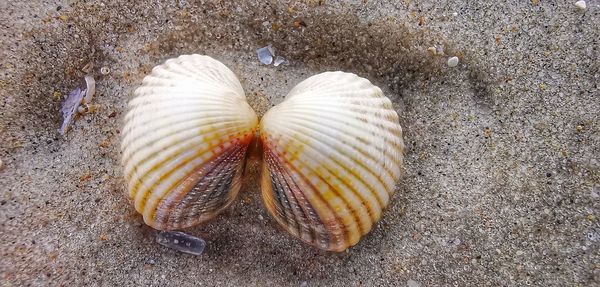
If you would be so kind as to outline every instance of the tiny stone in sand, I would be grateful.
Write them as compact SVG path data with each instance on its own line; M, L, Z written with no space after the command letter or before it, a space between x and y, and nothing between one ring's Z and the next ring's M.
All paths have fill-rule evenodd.
M459 62L459 58L455 56L450 58L449 58L447 62L447 65L450 67L455 67L457 66Z

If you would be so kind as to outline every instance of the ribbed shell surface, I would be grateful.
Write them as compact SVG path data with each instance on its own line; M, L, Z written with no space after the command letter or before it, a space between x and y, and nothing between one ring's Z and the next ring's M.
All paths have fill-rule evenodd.
M383 95L382 91L367 80L350 73L338 72L327 72L309 78L294 87L283 102L267 112L260 123L260 137L263 147L263 161L261 185L263 199L267 208L276 221L292 234L304 241L325 250L342 251L356 244L381 217L382 213L395 189L395 184L399 180L404 148L399 120L390 100Z
M134 201L135 209L142 214L146 223L156 229L167 230L186 228L210 219L230 204L240 189L241 179L248 147L255 134L258 123L256 115L247 103L243 89L234 73L221 63L207 56L195 55L184 55L155 67L135 92L135 98L130 101L123 131L122 150L122 160L130 198Z

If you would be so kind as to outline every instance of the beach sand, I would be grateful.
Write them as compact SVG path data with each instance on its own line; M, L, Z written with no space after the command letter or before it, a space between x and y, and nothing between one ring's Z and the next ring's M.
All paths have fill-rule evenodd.
M587 11L579 10L571 1L215 1L10 1L0 2L0 237L0 281L2 286L391 286L600 286L600 2L588 0ZM182 254L155 244L156 231L145 225L127 199L120 164L120 132L131 94L153 67L170 58L190 53L207 54L223 62L239 76L252 107L261 115L282 99L293 86L311 75L332 69L357 73L381 87L399 112L406 148L404 176L382 219L359 244L340 254L319 251L287 235L268 215L260 200L257 163L250 163L238 201L208 224L185 230L208 241L202 256ZM95 111L78 117L64 137L56 131L62 122L60 108L63 97L82 82L82 68L91 61L96 79ZM260 64L255 50L269 44L290 63L276 67ZM447 59L458 56L459 66L448 67ZM102 76L100 67L109 67L110 73Z

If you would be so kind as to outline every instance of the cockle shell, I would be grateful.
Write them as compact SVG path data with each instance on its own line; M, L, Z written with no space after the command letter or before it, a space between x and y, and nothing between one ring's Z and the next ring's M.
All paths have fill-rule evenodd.
M207 56L195 55L184 55L155 67L135 92L135 98L128 103L130 109L125 118L122 145L122 160L130 198L134 201L136 210L142 214L145 222L156 229L167 230L186 228L208 220L217 214L231 203L239 191L247 150L255 135L258 123L257 116L247 103L242 86L233 72L221 63Z
M250 146L258 132L263 154L261 185L263 201L271 216L289 232L304 241L325 250L342 251L356 244L381 217L399 180L404 148L398 115L380 89L365 79L349 73L329 72L310 77L293 88L284 101L267 112L259 124L256 114L247 103L242 86L232 71L221 63L207 56L184 55L155 67L135 92L135 98L130 101L123 131L122 160L130 198L148 225L161 230L183 229L203 222L213 217L232 203L241 187L241 179Z
M381 218L383 209L387 206L399 177L403 159L403 149L402 130L396 113L391 102L380 89L365 79L349 73L339 72L326 72L309 78L294 87L283 102L267 112L261 121L259 131L263 149L263 161L261 185L263 200L272 217L289 232L304 241L325 250L342 251L356 244L373 226Z

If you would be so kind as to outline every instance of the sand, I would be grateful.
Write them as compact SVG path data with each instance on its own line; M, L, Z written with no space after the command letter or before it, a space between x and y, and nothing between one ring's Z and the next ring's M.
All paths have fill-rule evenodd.
M0 286L142 286L523 286L591 286L600 284L600 3L589 0L585 11L578 10L573 1L224 1L140 1L84 1L0 1L0 9L0 227ZM382 220L359 244L343 253L327 253L305 245L282 231L262 207L258 183L258 164L250 164L238 202L209 224L185 230L208 241L204 255L194 256L167 249L155 243L156 231L146 226L127 200L120 165L120 131L128 99L152 67L181 54L204 53L224 62L239 76L252 106L261 115L283 99L288 90L308 76L327 70L343 70L357 73L379 85L393 101L403 127L407 149L402 180ZM61 98L82 82L82 68L91 61L97 82L94 112L78 117L65 137L59 135ZM255 50L270 43L290 63L277 67L260 64ZM456 55L460 63L448 68L447 60ZM100 74L100 67L110 67L109 75Z

